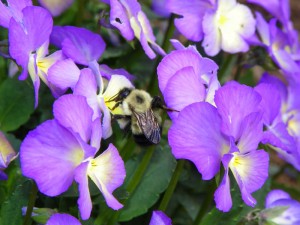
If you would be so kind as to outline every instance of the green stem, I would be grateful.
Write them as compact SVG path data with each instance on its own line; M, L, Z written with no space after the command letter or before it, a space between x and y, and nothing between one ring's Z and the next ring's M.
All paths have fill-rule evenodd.
M175 28L174 23L175 15L173 14L169 17L168 25L164 38L162 45L162 49L166 51L166 53L169 49L171 45L170 41L168 41L172 38ZM157 95L158 91L159 93L158 86L158 81L156 73L157 68L162 58L162 56L158 56L155 63L154 69L152 73L151 79L149 83L148 90L151 95Z
M184 160L179 160L176 166L175 172L173 174L171 180L167 189L160 204L158 208L159 210L164 211L166 210L169 202L172 196L177 184L184 166Z
M202 204L202 208L201 206L200 209L193 224L194 225L200 225L201 222L204 216L207 212L211 205L212 199L213 201L214 192L216 188L215 180L212 180L208 186L208 193L207 193L205 198Z
M23 224L24 225L31 225L31 217L34 205L35 205L35 203L38 191L37 185L36 185L34 181L32 184L32 188L29 196L29 199L26 212L25 218Z
M130 182L127 187L127 192L128 190L129 194L132 194L140 182L141 178L143 177L144 173L148 167L148 166L150 162L156 146L154 145L147 149L145 154L142 160Z
M235 81L239 81L243 67L242 64L243 55L241 54L239 54L238 57L236 65L237 67L236 71L233 77L233 78Z
M133 152L135 149L136 145L133 139L134 138L128 138L126 142L120 151L120 154L124 162L128 161L128 160L131 156Z
M223 56L224 60L221 65L218 74L218 76L221 83L225 83L228 78L230 75L232 71L233 66L236 64L237 60L237 56L234 54L230 54L225 57L224 58Z
M86 5L85 0L79 0L78 5L78 10L76 14L77 15L76 17L76 21L75 19L76 26L81 26L82 24L82 23L84 16L84 9L86 9L85 5L85 3Z
M129 199L139 184L150 162L156 146L154 145L147 149L145 154L141 162L137 168L136 171L130 181L126 188L129 194ZM117 212L116 212L108 224L111 225L112 225L116 224L118 220L120 215L120 211L119 211ZM123 202L122 202L123 204L125 203Z

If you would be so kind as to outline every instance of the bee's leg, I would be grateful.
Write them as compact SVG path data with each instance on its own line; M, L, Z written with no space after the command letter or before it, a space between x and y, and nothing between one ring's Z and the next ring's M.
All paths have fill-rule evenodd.
M112 111L118 107L122 102L117 102L113 107L111 110Z
M131 129L131 121L129 121L129 123L125 126L123 130L124 132L124 138L127 138L132 134Z
M154 96L151 103L151 107L154 108L158 108L166 110L172 112L180 112L178 111L177 110L166 107L165 103L164 105L162 98L161 100L161 97L157 96Z
M131 119L131 116L127 115L116 114L112 116L113 121L114 120L125 119Z

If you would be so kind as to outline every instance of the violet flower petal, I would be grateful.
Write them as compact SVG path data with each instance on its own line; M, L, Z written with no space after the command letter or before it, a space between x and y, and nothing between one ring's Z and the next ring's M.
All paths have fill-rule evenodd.
M266 83L262 83L260 84L253 89L260 94L262 98L262 100L260 103L260 107L262 110L264 114L263 115L264 123L267 125L271 125L280 112L281 102L280 94L279 93L275 86Z
M172 225L172 221L171 220L164 212L160 211L153 211L150 223L149 225Z
M48 73L48 81L53 85L61 89L65 92L68 88L70 88L74 90L75 86L79 79L80 74L80 70L79 69L73 61L73 60L69 59L65 59L57 62L52 66L49 68Z
M205 102L201 102L192 104L184 108L179 114L176 120L174 120L169 132L168 137L172 152L176 158L181 158L191 160L196 166L198 170L202 175L202 179L208 180L214 177L219 170L222 154L229 152L229 141L225 139L220 130L221 128L221 119L217 112L216 108Z
M181 50L173 51L162 59L157 68L158 79L159 83L159 87L162 93L164 93L164 91L169 80L177 71L185 67L191 66L194 70L197 75L200 68L199 61L202 57L197 53L193 51L184 49L186 50Z
M10 27L9 26L10 19L13 17L17 22L21 22L23 17L22 10L27 6L32 6L32 1L30 0L7 0L8 6L7 6L3 3L0 0L0 13L1 11L0 18L0 26L2 26L6 28Z
M99 106L102 112L103 112L102 129L102 135L104 139L105 139L109 138L112 134L111 119L111 113L107 106L106 105L103 98L101 98L97 101L99 101Z
M52 215L47 222L46 225L71 225L69 224L76 225L81 225L81 223L74 217L70 215L66 214L58 213L56 213Z
M84 65L88 66L90 61L98 60L102 54L105 49L106 45L101 36L90 31L84 28L81 28L69 26L60 27L58 26L54 26L51 36L51 42L58 47L61 47L64 54L70 58L74 60L74 62Z
M79 185L79 194L80 192L79 198L77 202L79 207L81 217L83 220L87 220L90 216L92 209L92 203L89 190L88 179L87 173L88 167L90 162L88 161L83 163L76 168L75 175L75 180Z
M118 29L123 37L127 40L130 41L134 39L134 33L131 27L129 19L127 15L126 9L123 6L119 0L110 0L110 7L111 5L110 14L110 23Z
M82 96L69 94L61 97L54 102L53 109L54 118L63 126L70 129L74 132L79 134L83 141L88 142L91 136L91 132L92 118L93 112L87 103L86 98Z
M233 136L237 141L241 135L240 130L241 124L245 117L251 113L258 111L258 106L261 100L261 96L252 88L245 85L242 85L232 81L227 83L226 85L216 91L215 101L218 111L222 118L223 123L222 124L222 130L225 134L229 136Z
M275 202L278 200L285 199L291 199L290 195L286 192L281 190L273 190L269 192L266 198L265 207L268 208Z
M129 72L122 68L114 69L111 68L106 65L102 64L100 66L99 64L99 69L102 76L103 77L109 80L110 80L112 75L122 75L126 77L127 79L132 80L135 78L133 74L132 76Z
M208 2L200 0L180 1L182 0L168 0L166 6L168 10L169 11L175 14L182 16L181 18L176 18L175 21L175 25L178 30L188 39L192 41L201 41L203 37L203 32L202 25L203 17L205 13L211 6Z
M258 150L256 151L252 151L248 153L243 155L237 153L231 161L230 164L230 168L238 184L241 191L244 202L248 205L252 207L256 204L256 200L251 196L251 193L260 189L268 178L269 160L269 154L262 150Z
M93 73L90 68L86 68L81 71L81 73L79 79L74 89L74 95L78 95L85 96L88 104L93 110L93 115L92 120L102 116L98 100L97 91L97 85L95 77Z
M166 103L168 107L178 111L180 111L185 107L193 103L198 102L204 101L205 96L206 92L203 82L200 76L194 72L193 67L185 67L177 71L174 76L171 77L168 82L164 92L164 98ZM176 118L179 112L170 112L169 114L172 119Z
M84 155L80 144L70 131L61 126L56 120L48 120L40 125L34 130L29 133L21 144L20 153L21 168L23 175L35 180L41 192L49 196L55 196L60 194L67 190L73 181L75 168L80 164L83 159Z
M233 156L231 155L233 154L225 154L223 157L222 161L225 168L224 175L224 176L219 186L215 192L214 195L214 199L216 204L216 208L224 212L228 212L231 209L232 205L232 200L230 190L230 181L228 173L229 171L229 163Z
M241 122L240 133L241 135L238 142L237 146L240 152L242 153L246 153L252 151L257 148L259 143L262 139L263 135L263 133L262 113L258 112L256 113L252 113L245 117L243 121Z

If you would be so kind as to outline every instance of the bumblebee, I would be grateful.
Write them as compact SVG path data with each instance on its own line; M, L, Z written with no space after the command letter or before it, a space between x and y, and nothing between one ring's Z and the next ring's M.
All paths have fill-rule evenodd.
M125 130L131 130L136 143L141 145L146 146L159 143L161 139L161 128L162 120L160 114L162 109L167 109L164 105L162 100L159 96L151 97L150 94L143 90L137 89L124 88L111 98L108 102L115 102L115 104L110 110L112 111L118 107L121 107L122 114L116 114L112 117L117 120L121 128Z

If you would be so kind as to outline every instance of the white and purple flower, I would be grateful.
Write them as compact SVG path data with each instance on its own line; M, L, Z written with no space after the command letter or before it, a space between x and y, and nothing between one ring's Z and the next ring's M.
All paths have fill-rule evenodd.
M64 58L62 52L58 51L48 56L48 48L50 36L52 30L53 22L52 18L48 11L40 7L28 6L22 10L22 17L17 20L13 17L11 19L9 25L9 52L11 57L16 60L17 64L21 66L23 70L19 78L19 79L23 80L28 77L28 71L33 83L35 92L35 108L38 104L38 93L40 85L40 79L50 88L54 96L58 97L61 93L61 91L48 82L48 78L47 76L48 70L55 62Z
M236 2L236 0L219 0L215 1L211 0L194 0L186 2L187 1L173 0L168 0L167 7L171 12L183 17L175 19L175 25L182 34L190 40L197 41L203 40L202 45L208 55L213 56L217 55L222 50L231 53L244 52L248 51L249 47L247 40L253 36L255 32L255 20L250 9L246 6Z
M102 193L108 206L116 210L123 207L111 193L122 184L125 178L125 170L124 163L119 155L118 151L111 143L106 151L97 156L96 155L100 146L101 136L101 124L99 118L92 120L93 111L86 102L86 98L82 96L68 95L64 95L55 102L53 107L54 115L54 119L46 121L29 133L22 143L20 153L21 165L22 173L26 176L35 180L40 191L49 196L56 196L66 191L70 186L74 179L79 185L79 195L78 203L82 219L89 219L92 208L92 204L88 186L88 177L90 177Z
M204 180L212 179L220 170L221 161L225 169L225 173L221 183L215 193L215 197L216 207L220 210L225 212L229 211L232 206L232 201L230 192L229 169L231 170L239 186L244 202L248 205L254 207L256 201L251 194L262 187L268 176L268 168L269 156L264 150L257 150L258 144L262 138L263 133L262 120L262 114L258 108L261 99L260 95L251 88L234 82L230 82L217 90L214 99L216 107L206 102L198 102L185 107L179 114L176 120L174 120L168 135L170 146L175 157L179 159L187 159L193 162L201 174Z

